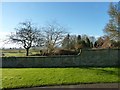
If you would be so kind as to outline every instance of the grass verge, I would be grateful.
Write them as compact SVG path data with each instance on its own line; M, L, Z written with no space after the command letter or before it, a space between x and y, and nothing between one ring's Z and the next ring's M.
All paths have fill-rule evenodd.
M41 86L58 85L73 84L90 83L109 83L118 82L118 68L3 68L2 71L2 89L18 88L29 87Z

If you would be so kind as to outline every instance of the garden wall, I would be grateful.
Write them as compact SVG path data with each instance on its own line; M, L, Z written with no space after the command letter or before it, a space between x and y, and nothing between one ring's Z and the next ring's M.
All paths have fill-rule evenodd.
M114 66L118 66L119 62L118 61L118 51L120 50L114 49L96 49L94 50L82 50L81 54L80 55L64 56L52 56L44 57L46 56L38 57L3 57L2 60L2 67L14 68L21 67L27 67L31 68L33 67L37 68L42 67L80 67L87 66L85 67L92 66L97 67L101 66L99 67Z

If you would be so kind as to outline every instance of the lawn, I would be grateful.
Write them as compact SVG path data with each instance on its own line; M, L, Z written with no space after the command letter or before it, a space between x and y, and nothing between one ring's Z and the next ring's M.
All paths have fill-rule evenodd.
M89 83L107 83L118 82L118 68L17 68L3 68L2 71L2 89L11 88L18 88L27 87L42 86L55 85L72 84Z

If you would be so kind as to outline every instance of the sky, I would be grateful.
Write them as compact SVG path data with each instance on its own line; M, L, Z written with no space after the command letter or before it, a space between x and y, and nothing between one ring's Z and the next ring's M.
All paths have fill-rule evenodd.
M32 21L35 25L39 27L44 25L48 22L56 20L61 25L66 27L68 32L71 34L77 34L75 35L81 34L79 35L85 34L89 36L93 36L98 37L104 35L104 34L103 30L106 24L109 20L109 18L108 11L110 2L3 2L2 5L2 26L0 26L0 41L3 41L1 40L6 39L6 35L10 34L11 32L15 32L14 28L16 28L20 22L24 22L24 21L28 20ZM12 47L16 46L14 44L5 46L5 44L1 44L0 47L4 46L7 47Z

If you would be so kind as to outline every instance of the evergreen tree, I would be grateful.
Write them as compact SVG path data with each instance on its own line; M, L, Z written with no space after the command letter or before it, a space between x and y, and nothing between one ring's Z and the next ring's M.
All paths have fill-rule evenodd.
M90 45L91 43L88 37L86 37L86 47L89 48L90 48Z
M81 35L78 35L77 38L77 42L75 46L76 50L79 50L81 47Z
M62 43L62 47L65 49L70 49L70 35L68 33L67 35L64 39Z

